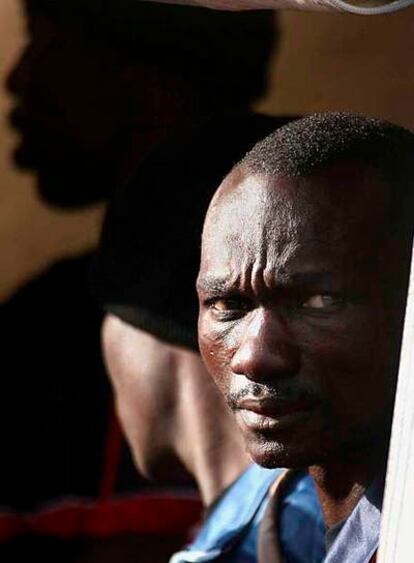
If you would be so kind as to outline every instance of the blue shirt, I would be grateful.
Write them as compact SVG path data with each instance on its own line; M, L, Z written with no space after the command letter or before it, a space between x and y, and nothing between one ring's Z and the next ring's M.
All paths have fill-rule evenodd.
M368 488L348 518L334 542L325 559L325 563L369 563L376 552L379 545L381 511L383 492L383 483L382 479L376 479Z
M185 550L176 554L171 558L170 563L198 563L216 561L223 563L257 563L257 544L259 527L268 504L270 487L287 472L283 469L265 469L253 463L220 498L191 545ZM324 535L325 531L320 507L312 479L305 473L300 473L281 500L279 512L279 542L284 557L287 563L322 563L325 553Z

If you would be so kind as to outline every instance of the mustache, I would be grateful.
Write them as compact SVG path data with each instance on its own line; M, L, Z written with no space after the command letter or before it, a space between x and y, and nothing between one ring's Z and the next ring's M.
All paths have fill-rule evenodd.
M301 386L289 384L279 385L260 384L256 383L251 383L238 390L227 394L226 399L229 406L232 410L236 410L241 401L246 397L258 400L295 402L299 401L316 402L320 402L321 398L320 394L316 389L306 386Z

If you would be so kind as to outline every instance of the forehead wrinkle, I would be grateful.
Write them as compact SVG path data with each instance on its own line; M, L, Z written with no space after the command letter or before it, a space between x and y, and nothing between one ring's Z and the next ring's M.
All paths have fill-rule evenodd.
M349 268L349 262L356 263L358 257L364 258L367 244L363 244L366 238L372 239L377 233L359 234L361 219L360 214L352 212L354 207L342 204L331 193L330 184L333 180L330 176L324 184L317 178L303 182L287 183L285 178L277 178L264 183L241 182L228 192L216 207L210 232L222 258L222 266L229 268L230 261L232 278L240 285L249 287L256 292L263 289L263 285L270 288L288 281L295 271L303 271L315 268L315 262L327 265L331 269L333 259L337 269L344 271ZM221 228L222 235L216 237ZM330 195L326 199L325 190Z
M227 270L229 275L243 287L259 291L266 285L273 285L282 273L299 244L301 230L306 220L297 198L284 185L282 179L277 183L270 179L249 176L232 185L229 179L225 180L213 199L207 216L204 233L209 240L210 252L208 253L213 259L213 263L220 264L222 271Z
M267 288L274 289L279 284L287 281L291 267L291 263L297 255L300 245L297 241L291 241L284 246L284 248L272 259L267 261L266 266L263 272L263 279Z
M304 219L294 202L290 197L285 197L276 190L270 191L269 189L266 200L266 212L264 216L264 222L262 230L262 243L261 250L263 269L262 275L264 284L269 288L273 288L279 283L285 281L286 276L289 269L289 264L295 256L300 246L300 236L301 231L304 226Z
M233 267L235 266L230 261L228 273L226 280L227 282L227 289L238 288L242 287L243 281L243 276L242 272L238 271L237 267Z
M239 279L239 283L240 283L239 287L246 289L250 288L251 286L251 278L253 269L253 265L250 261L245 258L242 263L240 268Z
M250 282L252 290L256 294L263 292L265 285L264 277L264 273L266 265L259 262L254 264L251 270L251 280Z

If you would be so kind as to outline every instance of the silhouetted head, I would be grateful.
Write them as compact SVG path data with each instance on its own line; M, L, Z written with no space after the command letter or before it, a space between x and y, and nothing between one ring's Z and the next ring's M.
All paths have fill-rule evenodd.
M8 81L9 89L18 99L11 121L22 134L22 142L15 153L18 166L35 170L38 176L39 191L45 200L56 205L79 206L107 197L143 157L173 132L217 113L246 107L263 93L266 82L266 69L274 38L274 21L272 15L264 12L242 13L226 13L194 8L125 0L121 3L107 0L26 0L30 41Z
M200 304L199 343L205 363L234 412L255 461L266 466L304 466L338 460L357 451L368 453L386 443L394 396L412 236L414 137L410 132L389 123L352 114L330 113L316 115L288 124L256 145L223 181L209 208L203 234L201 266L197 284Z

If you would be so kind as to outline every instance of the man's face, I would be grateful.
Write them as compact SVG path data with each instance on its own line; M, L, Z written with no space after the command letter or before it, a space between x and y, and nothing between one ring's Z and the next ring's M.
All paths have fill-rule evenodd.
M208 214L204 231L200 274L197 282L200 302L199 337L201 352L209 371L228 401L245 436L250 453L257 462L266 466L307 466L374 445L384 440L393 401L403 306L403 281L397 292L390 291L388 274L394 267L386 231L387 188L373 171L345 162L308 179L269 178L250 174L239 168L226 179Z

